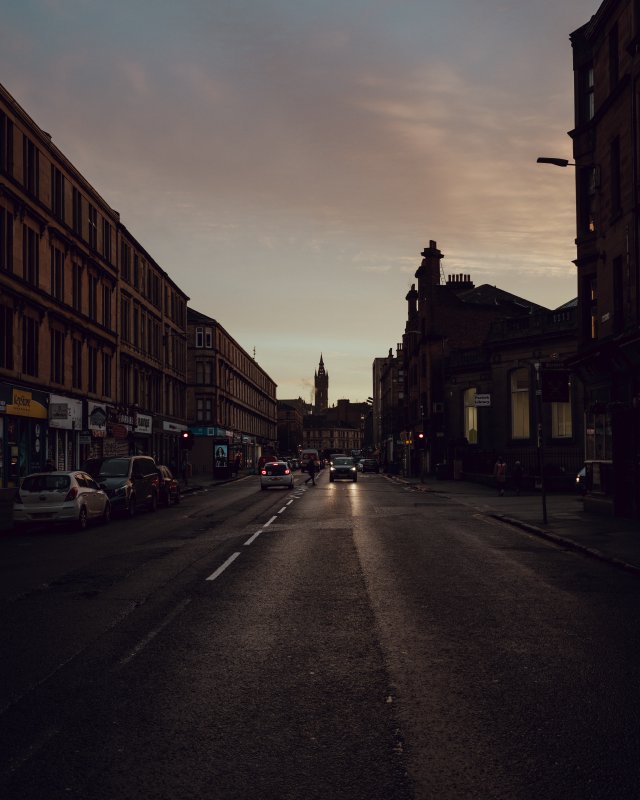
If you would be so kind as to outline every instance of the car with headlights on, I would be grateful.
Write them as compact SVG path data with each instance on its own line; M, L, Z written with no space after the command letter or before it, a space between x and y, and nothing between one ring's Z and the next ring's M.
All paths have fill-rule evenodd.
M275 461L264 464L260 471L260 486L262 491L272 487L283 487L287 489L293 489L294 485L293 473L288 463L284 461Z
M107 523L111 517L111 505L107 494L87 472L77 471L55 471L43 473L34 473L23 478L15 495L13 511L14 523L19 528L34 524L72 523L80 530L86 529L90 521L97 520Z
M329 478L330 482L333 482L338 479L348 479L356 482L358 478L354 459L352 457L344 456L336 456L331 463Z
M373 458L366 458L362 460L361 470L363 473L368 472L379 472L379 465L377 459Z

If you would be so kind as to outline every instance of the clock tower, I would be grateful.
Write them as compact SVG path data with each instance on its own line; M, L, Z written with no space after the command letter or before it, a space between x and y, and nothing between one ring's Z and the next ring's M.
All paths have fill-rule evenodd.
M328 385L329 377L325 370L322 353L320 357L319 367L314 376L314 384L315 388L314 397L314 406L313 410L316 415L325 412L328 408Z

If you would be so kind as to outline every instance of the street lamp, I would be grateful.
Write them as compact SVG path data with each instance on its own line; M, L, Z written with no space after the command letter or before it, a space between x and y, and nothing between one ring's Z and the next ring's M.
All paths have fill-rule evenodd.
M571 162L566 159L551 157L537 157L537 163L551 164L559 167L576 166L575 162Z

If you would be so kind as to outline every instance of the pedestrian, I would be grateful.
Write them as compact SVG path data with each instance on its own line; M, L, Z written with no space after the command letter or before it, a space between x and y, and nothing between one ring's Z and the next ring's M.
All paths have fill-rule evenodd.
M307 464L308 477L305 481L305 484L308 484L310 480L315 487L315 475L317 471L317 466L314 458L310 458Z
M237 454L234 460L234 464L233 469L234 472L236 477L238 476L241 466L241 458L239 454Z
M191 476L191 465L188 460L187 456L184 456L181 467L182 477L184 481L186 486L188 486L189 477Z
M494 475L496 482L497 491L500 496L504 496L504 493L506 481L506 463L502 457L498 457L497 461L494 467Z
M521 488L524 471L520 461L516 461L513 468L512 473L512 480L515 492L519 497Z

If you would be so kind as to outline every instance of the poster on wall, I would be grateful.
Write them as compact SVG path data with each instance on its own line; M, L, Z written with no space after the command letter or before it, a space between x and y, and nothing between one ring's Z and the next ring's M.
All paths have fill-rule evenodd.
M228 465L228 444L216 444L214 452L215 460L215 468L226 468Z

